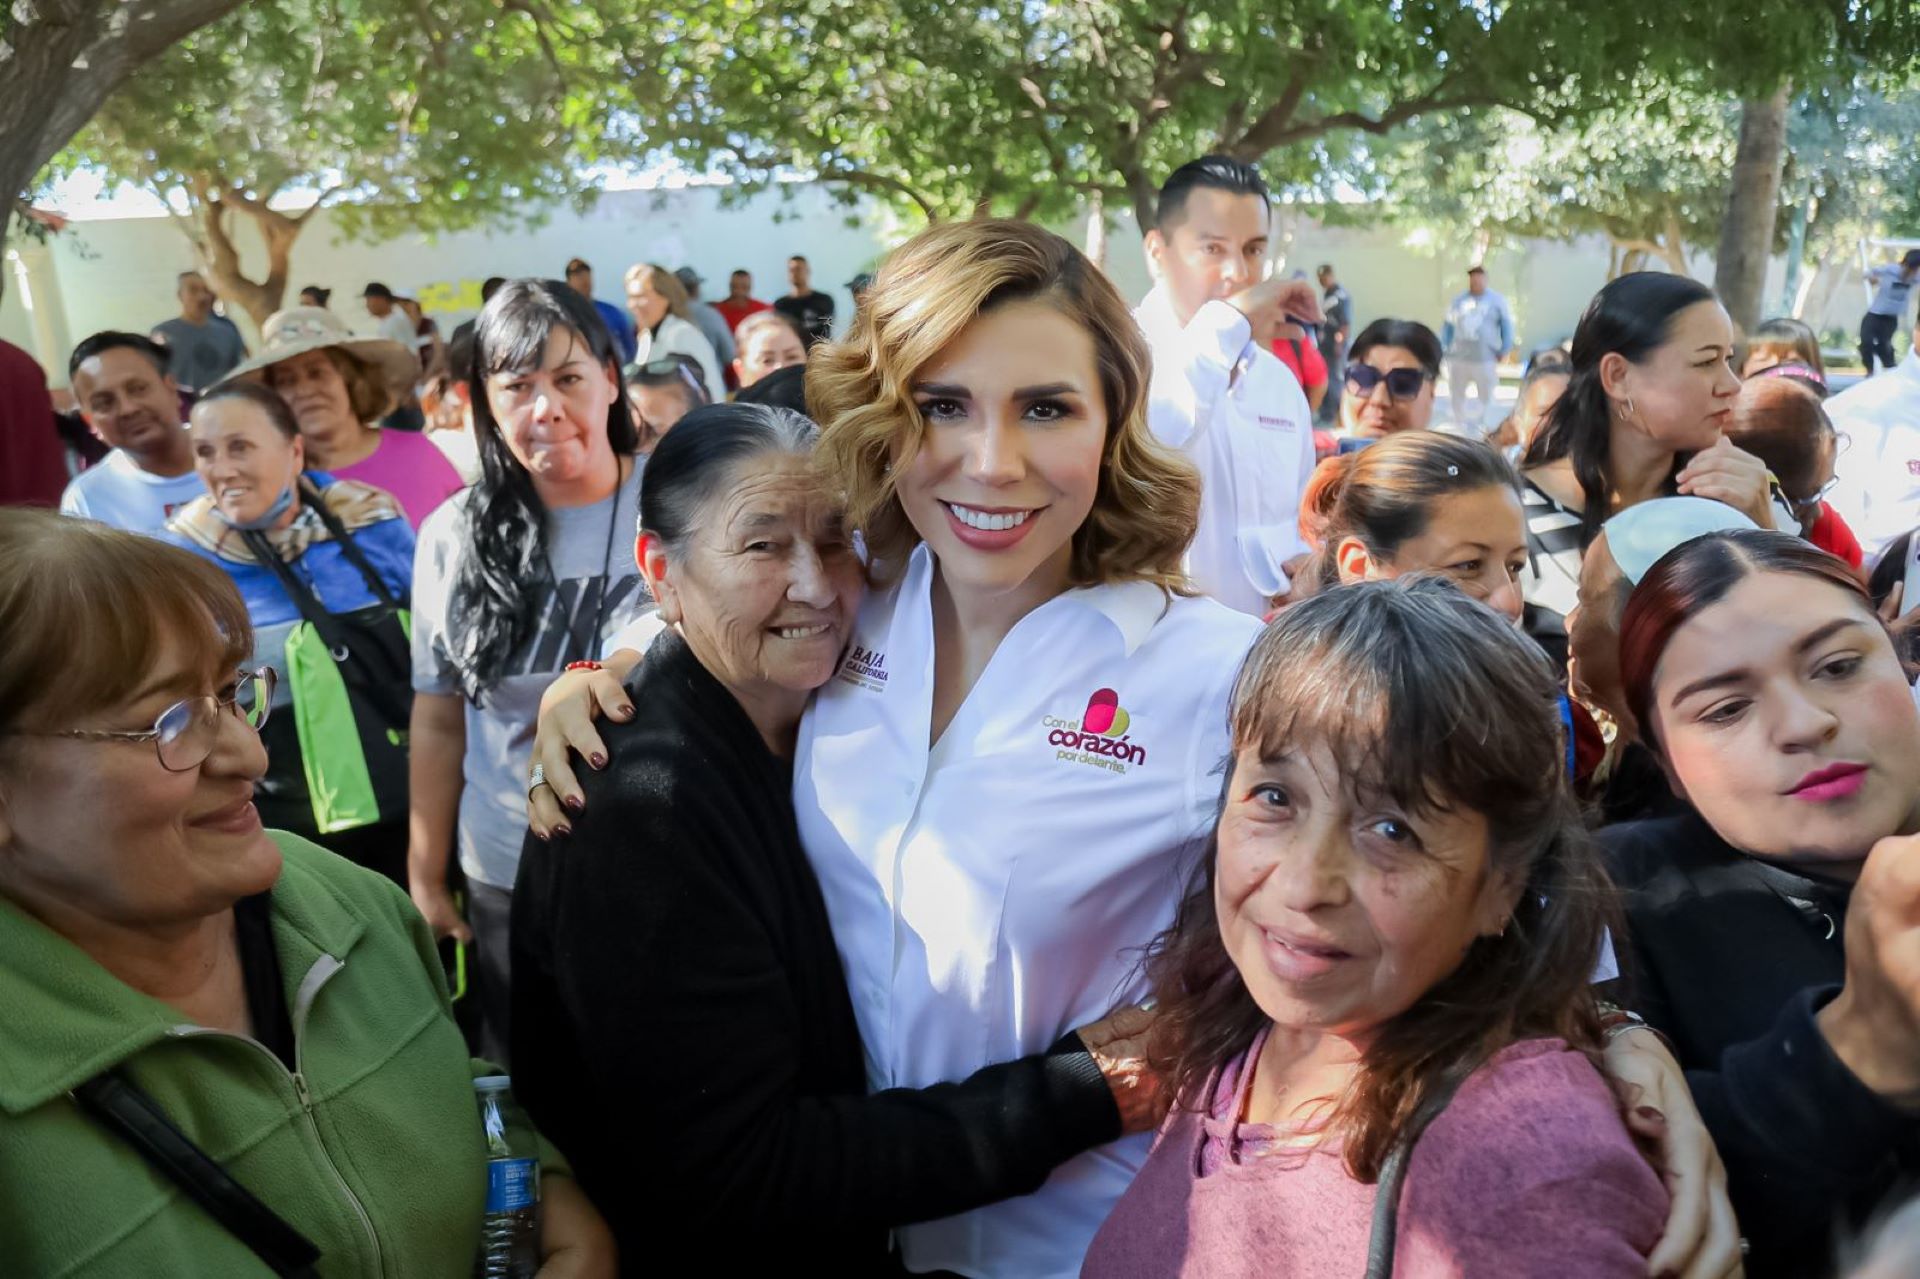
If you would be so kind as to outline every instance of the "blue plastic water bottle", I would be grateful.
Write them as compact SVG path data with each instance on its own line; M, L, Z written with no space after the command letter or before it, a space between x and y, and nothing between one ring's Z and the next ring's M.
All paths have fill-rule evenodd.
M474 1082L488 1155L486 1198L481 1247L474 1271L476 1279L533 1279L539 1267L538 1207L541 1198L536 1141L527 1118L512 1097L508 1075L475 1078Z

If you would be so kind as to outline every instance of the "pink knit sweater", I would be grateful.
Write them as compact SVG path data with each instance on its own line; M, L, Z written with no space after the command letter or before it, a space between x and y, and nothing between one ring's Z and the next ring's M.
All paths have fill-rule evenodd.
M1395 1276L1417 1278L1500 1276L1504 1279L1645 1278L1647 1258L1663 1228L1669 1201L1660 1180L1634 1147L1605 1082L1585 1058L1557 1039L1511 1045L1471 1076L1415 1146L1400 1200ZM1233 1120L1244 1111L1246 1063L1258 1059L1261 1040L1216 1077L1208 1114L1177 1108L1171 1113L1139 1175L1093 1241L1081 1274L1092 1279L1253 1276L1346 1279L1364 1274L1375 1188L1349 1177L1336 1142L1305 1148L1278 1144L1288 1131Z

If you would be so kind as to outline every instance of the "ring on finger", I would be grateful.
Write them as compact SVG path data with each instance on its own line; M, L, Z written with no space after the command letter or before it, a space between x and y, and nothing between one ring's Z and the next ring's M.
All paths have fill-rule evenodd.
M546 777L543 764L536 763L531 770L527 794L528 800L532 799L534 792L543 787L552 788Z

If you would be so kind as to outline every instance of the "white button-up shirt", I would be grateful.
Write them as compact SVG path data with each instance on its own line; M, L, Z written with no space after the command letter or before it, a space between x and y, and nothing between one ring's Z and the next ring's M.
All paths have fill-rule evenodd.
M1225 301L1209 301L1182 328L1163 285L1151 290L1135 314L1153 350L1148 423L1160 441L1182 449L1202 472L1200 525L1186 559L1189 573L1200 590L1241 613L1264 616L1271 598L1291 590L1283 562L1308 549L1299 532L1299 501L1316 464L1309 404L1296 378L1279 359L1253 341L1249 319Z
M1048 1048L1061 1035L1145 994L1138 951L1168 924L1214 817L1229 740L1226 711L1231 682L1259 626L1207 599L1168 597L1149 583L1072 590L1032 611L1007 635L937 743L929 746L934 686L933 557L920 546L896 586L867 598L841 670L817 695L802 724L794 769L798 830L820 881L862 1034L871 1087L924 1087ZM1144 1133L1086 1153L1060 1167L1036 1194L898 1231L908 1266L980 1276L1077 1276L1086 1246L1143 1161L1150 1139Z
M1920 354L1910 353L1897 367L1865 380L1832 397L1825 406L1836 429L1850 437L1850 446L1835 460L1836 483L1827 500L1856 534L1870 564L1895 538L1920 524ZM1911 607L1916 601L1903 601L1903 607Z

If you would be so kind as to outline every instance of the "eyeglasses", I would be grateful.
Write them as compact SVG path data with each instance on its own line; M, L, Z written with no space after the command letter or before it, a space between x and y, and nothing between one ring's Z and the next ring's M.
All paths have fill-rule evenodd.
M1391 399L1398 401L1411 400L1419 395L1428 377L1423 369L1401 368L1383 372L1368 365L1357 363L1348 365L1345 375L1346 386L1362 397L1369 395L1384 380Z
M271 666L251 671L236 671L230 689L219 696L206 695L185 699L166 708L155 721L152 731L70 730L19 733L15 735L57 737L97 741L153 742L161 766L171 772L187 772L199 767L210 756L218 739L220 712L231 706L255 732L264 726L269 716L277 675Z

